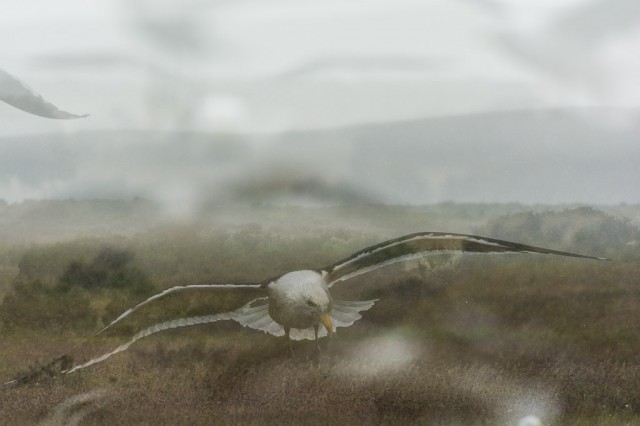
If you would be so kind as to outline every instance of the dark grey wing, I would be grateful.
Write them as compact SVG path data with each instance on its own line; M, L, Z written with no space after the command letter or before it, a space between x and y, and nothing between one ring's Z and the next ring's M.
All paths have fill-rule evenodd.
M473 235L437 232L420 232L393 239L365 248L329 266L321 269L328 271L327 282L331 285L339 281L343 281L358 275L395 263L432 255L464 253L536 253L557 255L588 259L607 260L604 258L589 256L538 247L507 241Z
M35 115L47 118L56 119L73 119L85 117L89 115L76 115L59 109L54 105L48 102L40 95L34 92L19 80L0 68L0 99L16 108Z

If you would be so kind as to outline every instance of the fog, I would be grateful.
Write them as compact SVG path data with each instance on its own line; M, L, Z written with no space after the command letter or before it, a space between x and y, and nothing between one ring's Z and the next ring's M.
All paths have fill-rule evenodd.
M495 1L291 1L96 1L91 3L69 0L46 4L27 0L7 6L0 19L0 67L58 110L91 116L72 120L46 119L0 103L0 198L12 203L29 199L146 197L163 202L169 211L183 214L206 202L228 203L233 200L340 203L355 201L416 204L442 202L606 203L640 203L637 136L640 125L640 59L634 54L640 46L640 7L632 0Z

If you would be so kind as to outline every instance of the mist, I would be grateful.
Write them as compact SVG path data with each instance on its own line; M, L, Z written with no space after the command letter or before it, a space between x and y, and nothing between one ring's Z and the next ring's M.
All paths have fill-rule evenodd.
M74 0L34 9L29 1L14 5L2 17L3 69L25 82L48 101L66 110L90 113L90 117L71 121L47 120L0 104L0 198L12 203L33 199L146 197L157 200L177 214L192 212L203 203L256 196L262 203L273 194L274 202L342 203L357 199L383 203L490 202L615 204L639 202L636 159L640 93L636 77L640 64L632 53L640 42L635 26L640 14L633 2L620 1L616 7L605 7L598 1L565 1L533 5L522 2L360 2L217 2L97 2L90 8ZM309 184L319 189L306 194L286 193Z

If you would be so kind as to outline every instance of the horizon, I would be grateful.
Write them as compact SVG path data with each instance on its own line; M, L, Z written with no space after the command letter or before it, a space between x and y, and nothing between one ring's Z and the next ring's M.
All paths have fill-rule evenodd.
M636 120L617 122L617 109L601 108L504 111L406 120L281 133L214 133L152 129L116 129L0 138L0 198L12 203L27 199L104 198L110 199L149 198L159 202L171 214L188 216L200 203L215 201L223 204L241 198L258 201L318 203L361 202L420 205L444 202L551 204L614 204L640 202L640 196L635 187L640 175L633 158L640 158L640 148L635 139L640 123Z

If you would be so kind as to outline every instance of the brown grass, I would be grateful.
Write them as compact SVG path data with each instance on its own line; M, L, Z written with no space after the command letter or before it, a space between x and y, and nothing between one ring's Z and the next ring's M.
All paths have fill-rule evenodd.
M93 424L445 424L515 424L520 417L531 414L539 415L549 424L581 424L582 420L603 418L620 420L609 424L626 424L637 419L639 368L625 364L611 365L606 360L583 362L561 360L542 366L537 363L515 362L471 363L441 348L412 348L417 352L397 364L376 358L373 353L359 355L351 347L367 348L367 339L331 342L319 366L314 366L305 355L305 348L298 348L298 358L291 360L281 340L271 343L261 338L251 340L243 331L234 335L243 340L240 344L222 348L194 346L181 337L169 344L151 343L140 347L90 371L13 389L3 394L3 419L9 424L32 424L50 417L59 405L69 397L100 389L108 391L108 398L99 401L98 409L85 420ZM403 343L396 338L404 331L389 330L393 344ZM371 336L378 345L388 336Z
M640 259L624 241L624 255L611 263L540 256L470 256L451 267L444 261L435 272L421 264L398 265L334 286L335 299L381 299L358 323L321 342L323 352L318 366L312 360L313 342L294 342L296 357L291 359L286 341L229 322L169 331L145 339L103 363L70 375L50 379L41 374L25 385L0 390L0 424L54 424L82 419L82 424L128 425L133 424L360 424L515 425L524 415L538 415L546 425L640 425ZM159 287L185 283L254 281L292 269L328 263L377 239L369 235L333 233L296 238L249 229L207 237L188 233L180 237L151 234L125 244L135 252L138 264ZM87 332L78 325L61 322L48 327L0 326L0 381L8 380L31 366L40 366L69 351L78 363L109 350L131 334L83 341ZM23 276L53 284L78 251L90 259L103 242L92 241L90 250L74 241L61 245L37 247L20 263ZM116 315L116 307L131 306L133 296L109 289L90 295L92 309L101 317ZM0 289L0 295L9 294L17 266L8 261L0 275L7 284ZM211 306L229 303L222 295Z
M341 330L332 340L322 340L323 352L318 367L311 361L312 342L295 343L296 358L291 358L285 341L231 324L214 324L189 330L175 330L149 338L103 363L77 373L9 389L1 393L0 422L8 424L32 424L52 418L68 398L101 389L105 394L81 406L89 409L84 421L89 424L278 424L515 424L524 415L537 415L547 424L640 424L640 302L637 291L638 262L601 263L576 260L521 257L465 260L455 268L426 274L426 284L417 272L401 273L403 268L395 268L352 283L344 292L383 299L351 328ZM46 360L67 350L80 340L68 331L58 336L23 329L4 335L0 359L0 376L8 378L26 365ZM114 346L108 339L78 348L79 357Z

